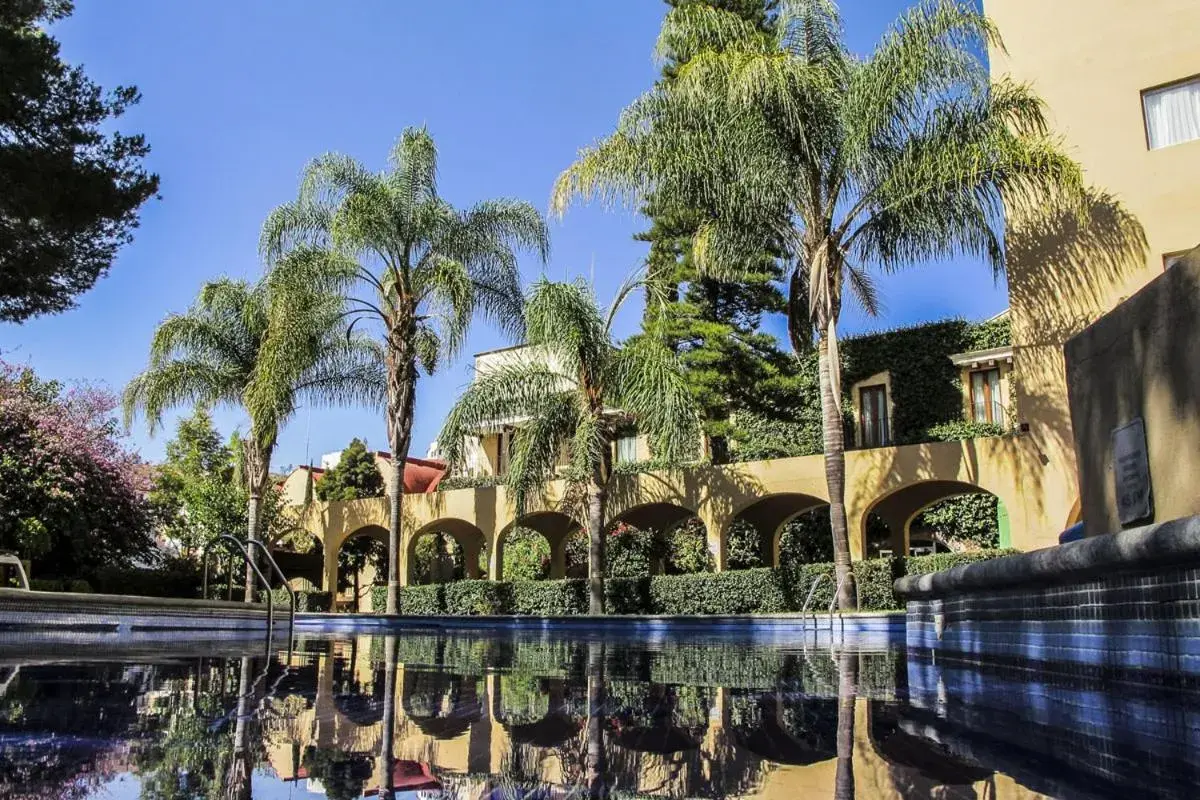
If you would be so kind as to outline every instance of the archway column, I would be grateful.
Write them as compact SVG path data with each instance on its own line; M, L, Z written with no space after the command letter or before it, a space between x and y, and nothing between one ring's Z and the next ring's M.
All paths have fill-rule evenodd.
M458 543L463 554L464 564L464 574L466 579L477 579L481 578L481 573L479 562L482 546L482 542L468 541ZM454 540L454 537L447 536L448 543Z
M548 579L561 579L566 577L566 564L567 562L566 551L568 536L562 535L549 541L550 550L549 571Z
M491 580L498 581L503 580L503 547L499 535L491 535L487 552L488 558L488 576Z
M327 539L322 542L323 550L323 565L321 590L336 595L337 589L338 567L338 557L340 549L346 539L334 539L335 543L332 547Z
M700 506L697 515L704 526L709 553L712 557L715 572L722 572L728 570L727 535L727 529L732 523L734 518L729 512L714 508L712 503L705 503Z

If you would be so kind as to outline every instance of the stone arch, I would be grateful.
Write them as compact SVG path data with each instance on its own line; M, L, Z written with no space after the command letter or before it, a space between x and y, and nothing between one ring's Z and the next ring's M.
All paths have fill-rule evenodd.
M760 556L763 564L773 566L780 565L780 539L785 526L799 516L828 506L828 501L822 497L798 492L780 492L759 497L744 505L734 513L726 529L723 540L727 543L730 531L737 524L747 524L759 532Z
M517 518L503 528L496 537L494 546L495 551L489 554L489 574L496 580L504 580L504 549L507 537L517 528L533 530L544 538L549 547L549 566L547 578L554 579L566 577L566 545L569 538L583 527L577 520L564 512L549 510L530 513Z
M758 757L771 762L796 766L807 766L836 757L837 700L832 698L810 698L790 697L772 693L765 694L746 691L736 691L731 699L733 704L741 707L737 723L732 726L736 741Z
M440 518L424 525L409 536L406 545L407 583L413 584L418 582L416 553L418 544L422 538L431 535L444 534L461 550L464 578L475 579L482 577L479 561L486 544L486 537L480 528L469 522L456 518ZM431 581L444 582L444 579Z
M940 501L959 496L984 494L994 496L1007 507L1003 496L983 486L963 481L930 479L911 483L893 490L874 501L858 521L857 535L861 538L863 557L871 557L871 521L872 515L886 526L888 539L885 546L896 556L905 556L909 554L912 522L923 512Z
M480 681L477 676L452 674L442 671L406 670L403 677L402 704L405 715L426 735L439 740L454 739L466 733L474 722L479 721L483 716L484 709L480 691Z
M362 612L372 611L371 598L371 586L386 581L386 570L377 569L374 560L379 559L385 565L388 536L387 528L377 525L367 525L356 529L339 540L333 554L333 583L326 588L344 604L348 604L351 611ZM351 543L364 538L376 543L374 556L370 557L360 569L351 574L343 574L343 552ZM347 585L346 589L341 588L343 584Z
M563 679L528 678L512 673L500 676L495 685L495 695L491 698L495 708L494 717L507 731L512 742L546 748L556 747L578 735L582 729L586 714L572 713L572 689ZM506 706L504 686L517 681L527 682L525 694L536 694L538 700L544 699L545 708L528 709L511 709Z
M665 538L683 526L694 524L706 551L708 547L708 533L707 526L698 512L679 504L667 501L656 501L642 504L627 508L612 517L606 524L606 533L610 533L619 525L627 525L643 531L651 531ZM665 555L651 564L651 574L659 574L669 571L669 557ZM708 565L712 568L712 555L707 555ZM663 554L667 553L664 545Z

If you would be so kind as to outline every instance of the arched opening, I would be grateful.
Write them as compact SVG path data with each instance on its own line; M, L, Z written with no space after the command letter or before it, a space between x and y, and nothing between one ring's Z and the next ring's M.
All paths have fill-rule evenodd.
M923 555L941 552L957 552L996 548L1009 537L1007 512L999 497L976 485L958 481L923 481L900 488L877 501L861 523L865 557Z
M712 571L715 565L708 544L706 527L694 511L671 503L649 503L626 510L613 517L606 527L607 545L606 571L609 577L631 578L663 574L687 574Z
M609 688L609 702L612 709L606 721L613 742L624 749L636 752L666 754L698 750L707 731L712 703L709 691L699 687L685 687L636 681L613 681Z
M483 708L478 677L457 675L441 671L405 670L402 699L402 706L407 717L426 735L443 740L457 738L468 731L472 723L482 718Z
M562 679L545 679L513 673L501 675L497 684L496 718L506 730L514 743L531 745L543 748L557 747L577 735L582 729L587 707L580 707L582 698L577 697Z
M288 578L289 585L295 590L321 589L324 576L324 547L321 538L306 531L301 531L296 535L279 541L271 546L271 553L282 571ZM333 587L327 587L331 592Z
M730 569L743 569L766 566L778 566L784 563L816 563L832 559L832 540L829 532L827 502L822 498L800 493L780 493L761 498L749 504L737 513L726 531L727 562Z
M736 721L733 726L735 737L740 744L759 757L774 763L802 766L829 760L837 755L836 739L837 727L837 700L828 698L789 697L745 691L736 691L731 699Z
M444 583L456 580L481 578L484 573L484 567L481 563L485 544L485 537L480 529L464 520L448 518L434 521L417 531L409 540L407 557L409 584L427 584Z
M387 578L387 529L372 525L357 530L343 540L338 550L336 587L329 587L335 594L339 606L355 612L371 612L371 590L373 586L385 583Z
M498 566L497 580L535 580L565 578L567 573L567 544L572 535L581 530L581 526L567 514L555 511L545 511L525 515L506 526L497 537L498 556L494 561Z

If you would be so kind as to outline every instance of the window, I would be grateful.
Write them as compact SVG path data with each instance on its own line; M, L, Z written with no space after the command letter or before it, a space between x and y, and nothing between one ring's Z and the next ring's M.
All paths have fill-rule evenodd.
M887 445L890 441L887 407L886 385L861 387L859 404L861 443L863 447L878 447Z
M1002 402L1000 387L1000 373L998 368L989 369L970 372L970 383L972 414L973 420L978 423L990 423L1004 425L1005 413Z
M1190 251L1185 250L1164 254L1162 258L1165 271L1181 261Z
M616 460L618 464L633 463L637 461L637 443L636 434L629 434L619 437L616 441Z
M1147 90L1142 93L1148 145L1150 149L1158 149L1194 140L1200 139L1200 77L1196 77L1157 89Z

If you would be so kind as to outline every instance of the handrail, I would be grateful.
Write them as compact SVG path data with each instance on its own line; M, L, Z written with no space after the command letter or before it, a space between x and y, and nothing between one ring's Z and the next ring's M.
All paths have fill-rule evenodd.
M803 624L806 617L809 605L817 588L823 580L829 577L824 573L819 573L810 586L810 589L802 608L801 617L801 623ZM814 629L816 624L815 611L814 613Z
M285 589L288 594L290 603L289 626L289 656L290 654L290 641L294 634L294 624L297 602L296 594L288 583L288 579L279 566L264 543L257 539L251 539L246 542L247 552L251 546L259 548L265 557L267 562L281 582L281 586ZM268 601L273 604L273 593L271 588L268 584Z
M16 566L19 575L24 589L27 591L31 590L29 580L24 568L24 565L18 556L10 554L0 554L0 565L5 565Z
M832 638L833 626L833 611L838 602L838 598L847 578L851 575L848 571L838 579L829 608L829 628ZM839 621L841 625L841 630L844 635L844 619L842 609L838 606L839 617Z
M271 588L270 584L249 554L241 541L229 534L223 534L210 541L204 546L202 554L203 564L203 572L202 595L204 599L208 599L208 583L209 561L212 546L219 543L228 545L232 544L237 553L241 555L246 563L266 588L268 593L267 613L268 625L268 642L272 637L274 617L273 612L274 604L271 600ZM230 579L232 583L232 572Z

